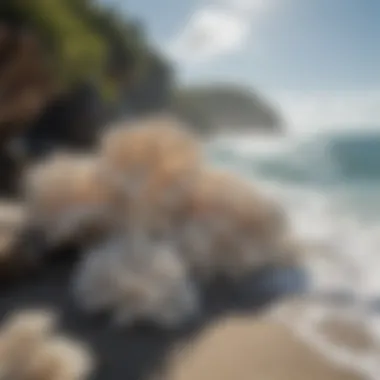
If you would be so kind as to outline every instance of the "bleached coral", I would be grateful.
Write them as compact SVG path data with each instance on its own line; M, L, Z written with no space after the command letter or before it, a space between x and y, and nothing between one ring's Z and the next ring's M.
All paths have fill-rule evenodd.
M78 269L74 282L74 292L79 304L90 312L104 310L110 310L115 320L120 323L131 324L140 319L155 321L159 324L167 326L175 326L195 315L198 310L198 301L196 289L188 276L186 269L178 254L165 244L149 243L134 244L124 236L113 238L86 254Z

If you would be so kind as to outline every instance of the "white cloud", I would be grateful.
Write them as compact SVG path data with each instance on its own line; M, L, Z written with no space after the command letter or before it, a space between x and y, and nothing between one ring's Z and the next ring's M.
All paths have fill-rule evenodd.
M198 63L207 61L218 56L234 52L242 47L251 34L253 24L257 25L262 15L269 7L271 0L220 0L214 3L204 4L200 9L196 10L184 28L174 40L169 43L167 51L170 57L177 61L184 63Z
M353 91L349 92L325 92L303 93L282 93L274 97L281 109L290 129L301 131L307 131L314 127L319 129L334 128L346 128L350 126L357 127L376 127L380 128L380 91Z

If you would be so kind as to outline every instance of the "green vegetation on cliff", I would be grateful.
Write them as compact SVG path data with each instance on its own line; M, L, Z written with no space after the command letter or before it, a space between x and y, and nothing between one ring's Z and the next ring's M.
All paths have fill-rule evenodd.
M69 88L79 82L90 81L95 82L103 94L107 97L115 97L117 93L137 77L138 71L149 67L149 58L152 54L142 29L137 23L122 17L111 9L102 7L90 0L2 0L0 4L0 20L28 28L38 35L49 54L54 70L54 75L65 88Z

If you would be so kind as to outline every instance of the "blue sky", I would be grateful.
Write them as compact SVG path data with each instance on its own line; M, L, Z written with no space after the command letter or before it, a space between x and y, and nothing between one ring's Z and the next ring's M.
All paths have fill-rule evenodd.
M186 82L233 81L252 86L279 103L296 123L305 123L307 118L314 118L316 123L342 123L350 121L356 123L380 123L380 0L216 0L212 1L198 0L103 0L103 2L114 3L127 13L134 15L144 22L153 41L178 62L179 78ZM206 35L209 40L200 47L195 42Z

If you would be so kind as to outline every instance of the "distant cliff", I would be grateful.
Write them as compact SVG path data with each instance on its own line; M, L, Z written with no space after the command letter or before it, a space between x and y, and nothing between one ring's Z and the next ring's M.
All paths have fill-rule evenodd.
M209 85L211 86L193 87L184 88L178 91L173 102L173 108L175 112L193 124L197 125L203 132L235 131L242 131L259 130L271 132L280 132L283 124L282 118L278 111L255 93L237 85Z

